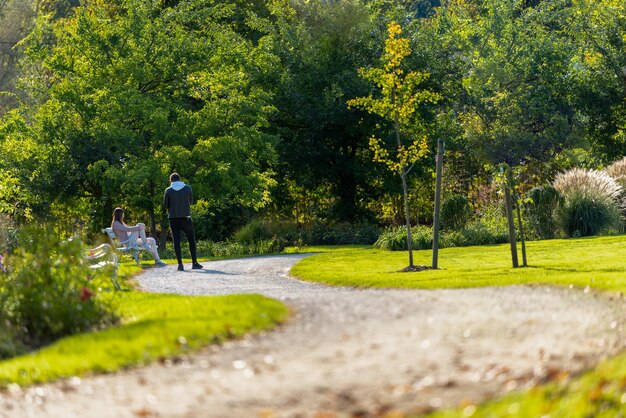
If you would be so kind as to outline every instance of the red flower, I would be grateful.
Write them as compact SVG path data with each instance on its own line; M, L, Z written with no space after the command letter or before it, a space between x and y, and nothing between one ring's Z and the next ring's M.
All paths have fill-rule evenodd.
M89 288L85 287L83 287L81 291L80 299L83 301L86 301L90 299L93 295Z

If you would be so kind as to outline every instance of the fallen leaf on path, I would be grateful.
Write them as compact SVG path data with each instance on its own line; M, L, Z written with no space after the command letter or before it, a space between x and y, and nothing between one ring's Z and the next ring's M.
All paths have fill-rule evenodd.
M134 412L134 415L140 418L149 418L156 417L156 413L150 409L144 408Z

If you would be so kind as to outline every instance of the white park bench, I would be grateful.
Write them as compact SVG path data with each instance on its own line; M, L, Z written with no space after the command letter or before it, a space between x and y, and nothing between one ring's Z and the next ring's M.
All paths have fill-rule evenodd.
M116 290L121 290L121 287L117 279L117 275L119 263L118 258L115 251L111 245L104 243L97 247L85 250L85 256L90 268L95 270L107 267L112 268L111 279Z
M109 240L110 244L115 251L124 254L131 254L133 258L138 265L140 264L140 260L139 255L140 251L146 251L152 255L151 251L149 249L142 246L138 245L137 240L127 240L120 243L112 228L108 227L101 231L106 234Z

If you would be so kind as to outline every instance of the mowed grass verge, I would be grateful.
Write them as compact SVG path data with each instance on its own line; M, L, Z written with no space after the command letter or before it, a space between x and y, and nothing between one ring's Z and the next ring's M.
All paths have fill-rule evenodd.
M103 297L111 297L122 320L119 325L104 330L66 337L36 352L0 362L0 388L12 383L24 385L55 380L59 378L84 375L93 372L109 372L130 366L147 364L157 359L175 356L203 346L242 336L247 333L270 329L288 317L288 308L280 302L258 295L200 296L195 297L146 293L131 291L111 293Z
M511 269L509 245L442 249L440 253L439 265L443 270L406 273L396 272L408 264L406 252L393 253L364 248L336 249L316 249L325 252L303 260L291 270L293 274L303 279L335 285L390 288L423 288L427 289L509 285L533 283L587 287L626 293L626 236L620 236L532 242L527 243L529 268ZM626 415L626 353L604 361L593 370L575 378L556 372L553 381L524 392L511 393L495 400L481 404L472 403L470 395L460 408L440 411L427 416L431 418L454 418L463 417L486 418L514 417L575 418L612 418ZM415 255L416 264L430 265L432 251L417 251Z
M490 246L441 249L439 255L439 270L405 273L398 271L408 265L408 253L377 250L370 247L330 248L312 248L307 251L325 251L312 257L306 258L292 268L291 273L300 279L333 285L344 286L390 288L461 288L536 283L595 287L599 289L626 291L626 235L617 236L562 240L535 241L527 243L528 268L512 269L509 244ZM428 250L414 251L414 265L431 265L432 252ZM518 257L521 263L521 250Z

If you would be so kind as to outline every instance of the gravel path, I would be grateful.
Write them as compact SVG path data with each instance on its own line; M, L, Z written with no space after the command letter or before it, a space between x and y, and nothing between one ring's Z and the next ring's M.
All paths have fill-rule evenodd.
M464 402L478 402L511 390L527 387L555 377L562 378L593 366L602 358L620 351L625 342L623 299L575 289L524 286L426 291L336 289L288 278L288 269L305 255L285 255L204 263L205 270L177 272L174 266L147 271L137 279L146 291L192 294L260 293L281 300L294 310L293 318L278 330L216 347L210 347L188 357L122 372L21 389L15 387L0 393L0 417L316 417L381 416L392 411L423 412Z

